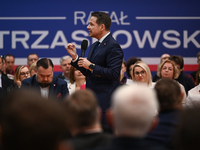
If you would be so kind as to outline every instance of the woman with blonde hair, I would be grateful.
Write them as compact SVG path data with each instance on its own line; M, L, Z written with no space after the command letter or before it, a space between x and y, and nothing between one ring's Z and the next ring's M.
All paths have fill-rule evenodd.
M37 73L36 66L36 62L32 63L29 69L30 75L31 77Z
M152 82L152 77L150 69L146 63L142 61L140 61L136 62L133 66L132 71L132 78L133 82L138 83L143 83L148 85L148 87L153 87L151 86L155 84L153 83Z
M162 62L158 69L157 73L158 77L163 78L168 78L173 80L177 82L178 82L182 92L184 95L183 94L182 104L185 105L186 103L186 94L184 86L177 81L173 79L175 79L178 78L179 74L177 69L173 61L169 60L164 60L166 61Z
M84 89L85 89L85 85L86 79L84 75L77 69L75 67L71 66L70 68L69 79L70 83L68 84L69 94L70 95L77 90Z
M16 67L14 77L14 84L8 87L7 91L10 92L14 91L15 89L19 89L21 86L21 82L25 79L30 77L30 73L28 68L24 65L20 65Z

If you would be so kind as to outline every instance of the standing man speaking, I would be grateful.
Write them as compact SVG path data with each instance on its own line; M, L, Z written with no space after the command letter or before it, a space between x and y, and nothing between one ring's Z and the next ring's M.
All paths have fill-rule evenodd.
M106 109L110 107L110 97L112 93L120 84L120 74L121 66L123 58L123 52L120 46L116 40L112 36L110 32L111 20L110 16L104 12L93 12L90 19L89 24L87 28L89 32L89 36L97 39L98 41L92 44L89 51L87 59L78 56L76 49L74 44L70 43L67 46L67 51L73 57L71 64L82 72L86 77L86 88L89 88L95 92L96 94L104 116Z

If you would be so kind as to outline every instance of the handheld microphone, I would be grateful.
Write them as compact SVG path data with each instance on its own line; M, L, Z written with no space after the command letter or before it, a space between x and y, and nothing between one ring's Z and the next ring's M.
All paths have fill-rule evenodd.
M88 41L87 40L83 40L81 44L81 57L84 57L85 56L85 52L88 46Z

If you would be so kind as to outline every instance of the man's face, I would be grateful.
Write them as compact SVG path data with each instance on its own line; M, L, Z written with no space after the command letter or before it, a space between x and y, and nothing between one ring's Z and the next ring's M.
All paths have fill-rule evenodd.
M47 87L51 85L53 80L53 68L50 66L46 69L41 66L38 68L38 70L36 75L37 81L40 87L45 88L43 87Z
M70 59L63 60L61 64L61 68L63 73L65 74L69 74L70 69L71 65L71 59L69 58Z
M39 61L38 60L38 56L34 54L30 55L29 55L27 62L27 65L30 67L32 63Z
M100 35L102 30L102 26L97 24L96 22L97 18L93 16L90 18L89 25L88 24L87 28L89 32L89 36L95 38L97 38L98 40L102 37L99 37L102 35Z
M15 61L14 57L10 56L8 56L4 59L6 59L6 69L9 71L13 71L14 67L14 61Z

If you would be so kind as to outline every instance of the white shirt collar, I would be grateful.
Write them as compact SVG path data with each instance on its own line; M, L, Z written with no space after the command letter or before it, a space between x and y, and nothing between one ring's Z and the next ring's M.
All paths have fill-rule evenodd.
M101 44L105 38L111 33L109 31L107 34L102 37L99 41Z

